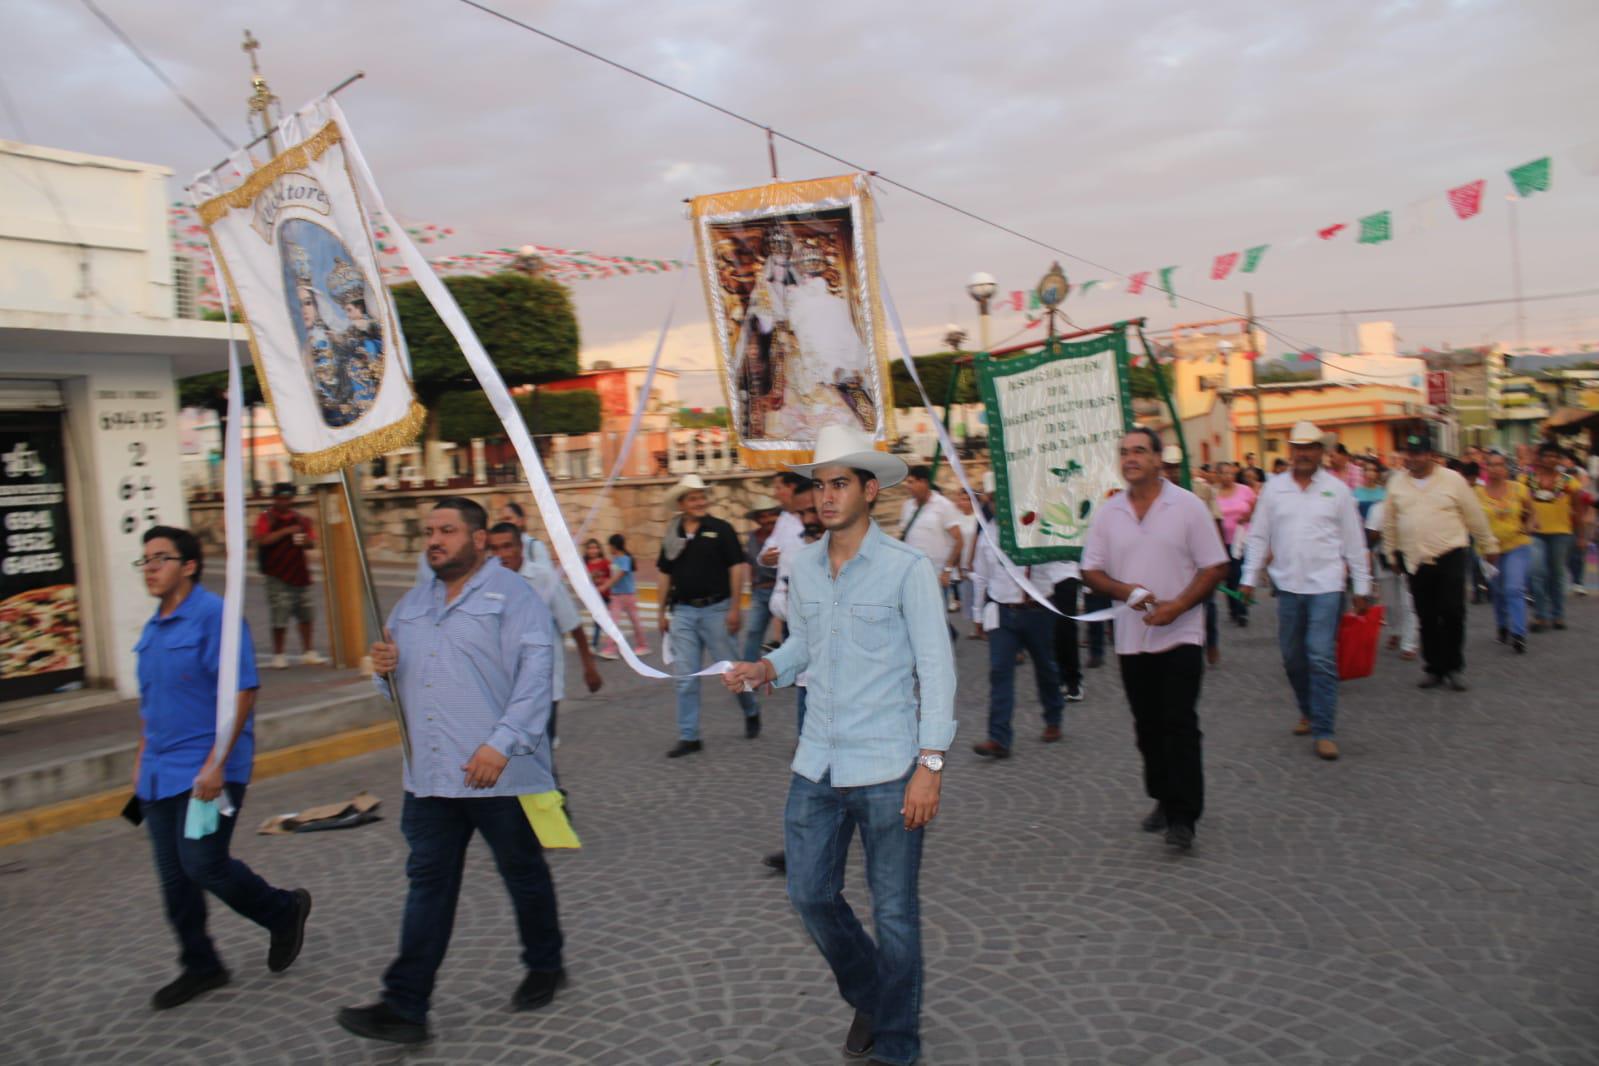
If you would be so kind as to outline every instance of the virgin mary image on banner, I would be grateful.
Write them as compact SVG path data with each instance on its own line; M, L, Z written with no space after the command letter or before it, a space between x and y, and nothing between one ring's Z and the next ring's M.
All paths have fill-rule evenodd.
M335 234L307 219L292 219L281 226L278 239L286 292L301 359L308 373L320 416L329 427L346 426L363 416L376 400L384 371L382 333L367 311L368 285L350 254Z
M876 289L875 250L864 183L852 176L824 181L791 183L703 198L694 201L703 274L732 425L746 464L769 467L808 453L821 426L852 421L881 441L887 440L889 402L882 321Z

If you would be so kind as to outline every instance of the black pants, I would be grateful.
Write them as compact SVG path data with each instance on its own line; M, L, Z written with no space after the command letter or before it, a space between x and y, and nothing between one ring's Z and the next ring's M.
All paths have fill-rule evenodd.
M1054 640L1055 657L1061 683L1070 688L1081 684L1082 674L1077 633L1078 624L1070 616L1078 613L1078 594L1080 583L1079 579L1071 578L1056 584L1050 598L1055 607L1063 612L1063 616L1055 619Z
M1239 590L1241 584L1243 560L1236 558L1229 558L1227 576L1225 582L1226 587L1235 592ZM1228 596L1226 600L1230 617L1234 622L1247 622L1248 612L1248 605L1241 600Z
M1203 811L1204 787L1197 705L1204 670L1201 646L1183 645L1163 652L1119 656L1123 683L1133 714L1137 745L1143 760L1146 795L1162 804L1170 824L1194 825Z
M241 861L232 857L229 848L238 815L219 818L217 831L193 841L184 835L190 792L141 804L152 845L155 865L161 887L166 915L181 945L180 963L185 972L208 974L221 969L223 965L207 932L205 893L209 892L242 916L270 931L297 914L295 899L288 891L272 886ZM228 782L224 789L234 808L242 808L246 785Z
M1467 548L1459 548L1440 556L1430 563L1420 566L1408 579L1419 622L1423 664L1427 673L1437 676L1462 672L1464 667L1463 644L1466 614L1465 584L1469 557Z

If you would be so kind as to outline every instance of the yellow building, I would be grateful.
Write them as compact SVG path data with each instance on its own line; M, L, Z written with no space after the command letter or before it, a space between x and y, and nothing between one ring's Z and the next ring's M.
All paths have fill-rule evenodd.
M1434 413L1424 403L1424 366L1411 367L1422 362L1377 351L1356 356L1323 355L1323 380L1253 386L1253 353L1264 353L1266 338L1258 330L1251 336L1241 318L1176 326L1164 340L1172 356L1173 400L1181 419L1190 463L1196 466L1255 455L1258 464L1269 468L1271 460L1287 456L1286 438L1296 422L1306 419L1333 433L1353 453L1371 451L1382 456L1397 449L1399 439ZM1150 422L1160 429L1171 426L1166 412Z

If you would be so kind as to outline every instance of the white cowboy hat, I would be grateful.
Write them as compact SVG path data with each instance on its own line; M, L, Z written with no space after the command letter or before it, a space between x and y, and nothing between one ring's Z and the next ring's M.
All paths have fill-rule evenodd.
M1295 424L1288 438L1288 443L1295 445L1320 445L1325 446L1333 435L1329 433L1323 433L1312 421L1302 420Z
M1181 465L1183 461L1183 452L1180 446L1175 444L1171 444L1164 447L1161 454L1161 462L1165 465Z
M782 510L782 506L775 498L764 494L753 497L746 512L746 517L753 519L756 515L765 512Z
M900 483L907 475L907 465L899 457L877 450L870 436L855 426L839 423L825 426L819 432L813 454L813 461L808 464L789 464L787 468L806 477L814 477L817 467L840 465L868 471L874 475L882 489Z
M993 496L996 491L996 478L993 469L984 471L981 481L981 492L986 495Z
M691 473L684 476L666 492L665 499L668 504L675 504L680 497L690 492L707 492L709 488L699 475Z

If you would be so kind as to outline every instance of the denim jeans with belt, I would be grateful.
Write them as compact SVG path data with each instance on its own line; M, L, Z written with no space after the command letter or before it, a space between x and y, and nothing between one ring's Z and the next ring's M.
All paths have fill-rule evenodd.
M1525 544L1502 553L1498 566L1498 574L1489 582L1497 628L1508 631L1511 636L1524 638L1527 633L1527 622L1525 597L1529 566L1533 552L1533 545Z
M902 777L869 786L835 789L826 775L818 783L794 773L785 811L785 843L788 896L833 973L843 1000L874 1019L874 1060L908 1066L919 1056L919 1020L922 986L922 962L918 885L924 830L906 831L901 808L913 767ZM850 837L860 830L876 940L869 936L842 894Z
M680 603L672 605L668 639L672 642L673 670L680 673L692 673L703 667L702 655L712 661L736 659L734 636L727 631L726 622L731 600L723 600L713 604L698 607ZM700 739L700 692L702 677L680 677L675 680L677 726L681 740L695 741ZM745 716L755 716L759 711L754 693L744 692L736 697Z
M516 796L471 798L419 797L407 792L404 801L400 827L411 850L406 865L409 887L403 919L399 954L383 976L383 1002L403 1018L425 1024L437 970L444 959L452 933L468 844L475 830L489 846L509 894L523 948L522 961L528 971L552 973L561 970L563 940L558 921L553 883L540 845Z
M224 968L207 932L205 894L207 890L244 917L270 931L298 914L292 893L269 884L242 861L232 858L228 850L238 815L218 818L218 830L197 840L183 836L191 793L186 791L178 795L140 804L152 843L155 867L160 881L166 915L180 942L182 970L202 976ZM235 809L242 808L246 786L238 783L225 784L226 795Z
M1012 725L1018 652L1025 648L1033 663L1045 724L1058 727L1062 722L1064 702L1055 651L1056 615L1040 607L1021 607L999 603L999 626L988 633L990 698L988 732L990 740L1008 749L1013 746L1014 736Z
M1338 693L1337 636L1342 610L1343 592L1297 594L1279 590L1277 594L1279 646L1283 662L1301 715L1310 720L1312 736L1319 739L1334 737Z

